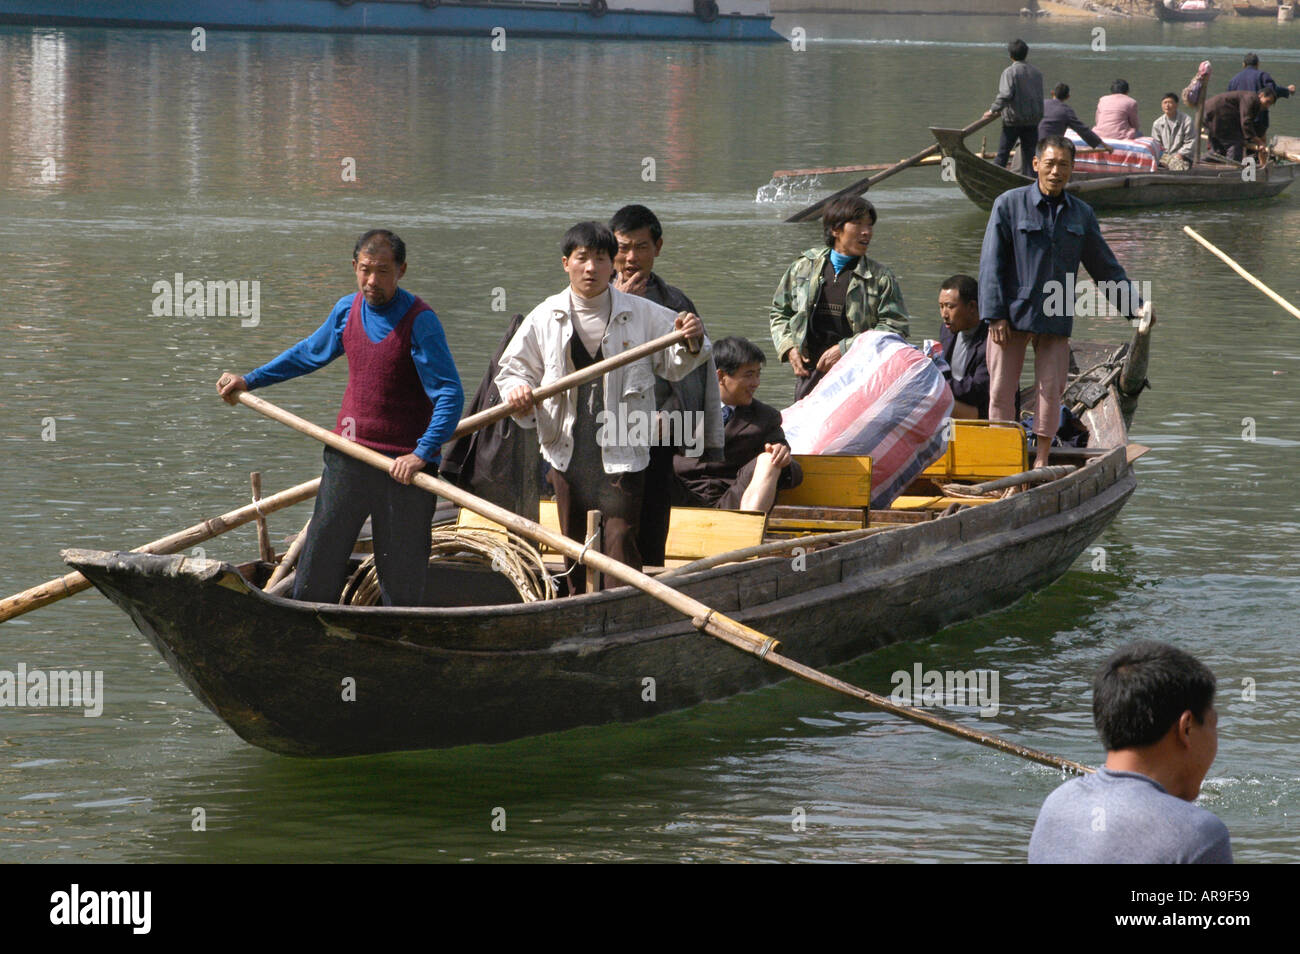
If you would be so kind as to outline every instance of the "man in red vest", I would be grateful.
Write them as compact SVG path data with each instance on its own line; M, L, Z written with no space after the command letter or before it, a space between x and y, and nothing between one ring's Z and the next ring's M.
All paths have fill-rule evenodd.
M365 518L371 517L377 570L383 605L421 605L430 550L430 526L436 498L409 484L417 472L437 473L442 446L457 426L465 396L438 317L422 300L397 286L406 271L405 243L389 230L370 230L357 239L352 263L359 291L341 298L318 330L247 376L223 372L216 385L221 398L234 405L238 390L251 390L312 372L345 353L348 358L348 382L334 432L394 458L388 475L327 446L322 481L295 580L294 599L335 603L346 581L349 558Z

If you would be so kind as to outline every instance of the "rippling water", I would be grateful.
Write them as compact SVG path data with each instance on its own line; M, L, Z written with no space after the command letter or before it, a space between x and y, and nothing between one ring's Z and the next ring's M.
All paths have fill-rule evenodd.
M506 317L492 309L495 288L520 312L563 285L557 240L567 225L638 200L652 205L667 226L660 272L695 298L712 331L766 339L766 306L781 272L818 230L778 224L798 204L753 201L774 168L895 160L927 145L926 125L965 125L987 107L1004 61L1005 30L1022 30L1049 82L1069 81L1081 115L1118 74L1129 80L1149 121L1161 92L1183 87L1199 58L1213 58L1219 89L1248 47L1285 83L1300 77L1293 35L1272 24L1179 31L1150 23L1108 24L1107 51L1092 49L1092 24L894 17L827 20L804 54L786 47L511 41L503 54L477 39L211 34L203 54L180 32L0 29L0 255L8 307L0 319L0 592L11 593L63 572L60 547L131 547L243 501L250 469L262 470L269 491L318 474L319 449L213 397L218 371L249 369L316 327L349 284L352 236L379 222L399 230L410 246L407 285L436 306L470 391L482 373ZM100 719L60 710L0 709L0 845L7 860L1022 860L1039 804L1060 779L1055 773L866 711L805 685L784 685L636 725L585 730L501 746L334 761L287 760L246 745L197 702L119 610L89 594L0 626L0 667L103 669L108 699ZM1198 653L1220 676L1220 750L1201 799L1229 825L1239 861L1296 860L1298 542L1294 479L1300 459L1300 326L1181 235L1190 223L1295 302L1300 192L1266 203L1109 216L1102 228L1134 278L1152 281L1159 314L1150 378L1132 437L1153 449L1139 464L1140 489L1104 536L1058 584L1006 611L856 661L842 675L884 693L898 668L997 669L1002 709L990 721L958 708L953 717L1084 762L1102 757L1089 720L1089 673L1121 641L1154 635ZM952 272L975 270L985 216L931 169L903 173L870 194L881 213L872 254L896 268L919 334L937 335L936 286ZM245 328L237 317L154 317L152 284L186 278L260 281L260 323ZM343 386L342 366L275 388L274 401L322 422L332 421ZM255 541L248 527L207 544L211 557L244 556ZM1118 320L1080 320L1077 336L1118 343L1128 330ZM770 367L763 391L774 404L789 395L788 371ZM1285 100L1273 111L1276 132L1295 133L1299 107ZM272 518L273 533L289 533L306 517L303 506ZM207 833L190 831L194 808L205 809ZM493 809L506 810L507 832L492 831Z

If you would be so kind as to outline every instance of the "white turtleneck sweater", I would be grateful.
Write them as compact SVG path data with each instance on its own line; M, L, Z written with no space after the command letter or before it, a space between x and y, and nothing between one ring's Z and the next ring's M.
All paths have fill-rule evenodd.
M575 325L575 330L589 354L595 355L601 345L611 314L612 307L610 291L607 287L599 296L587 299L570 289L570 303Z

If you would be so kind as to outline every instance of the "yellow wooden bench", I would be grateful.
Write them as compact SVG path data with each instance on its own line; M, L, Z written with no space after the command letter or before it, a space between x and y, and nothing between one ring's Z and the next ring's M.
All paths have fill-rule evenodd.
M767 528L772 534L782 536L855 529L867 526L870 503L872 460L869 456L846 455L792 455L803 471L803 479L798 487L778 491L775 506L768 520Z
M953 419L953 434L943 457L922 472L922 476L936 481L949 482L955 480L980 480L1013 475L1028 470L1027 442L1023 430L1013 422L997 422Z
M668 534L665 546L665 565L671 567L685 564L704 557L762 544L767 518L765 514L757 512L731 511L702 508L672 507ZM482 528L504 532L504 527L462 507L456 526ZM541 500L539 522L544 528L561 535L556 503L552 500ZM544 554L556 552L543 545L541 549Z

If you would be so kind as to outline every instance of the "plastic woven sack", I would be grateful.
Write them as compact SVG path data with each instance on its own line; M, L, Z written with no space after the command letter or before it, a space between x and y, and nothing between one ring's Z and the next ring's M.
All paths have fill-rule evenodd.
M1149 136L1130 140L1102 139L1112 149L1111 153L1093 153L1077 156L1074 166L1074 172L1126 174L1136 172L1153 172L1159 169L1158 161L1162 151L1158 142ZM1068 130L1067 136L1077 149L1090 148L1073 130Z
M919 473L942 456L945 450L944 425L953 407L952 394L941 372L927 356L891 332L870 331L860 334L849 351L836 364L811 394L782 412L784 433L793 453L863 455L872 457L871 508L886 509Z

